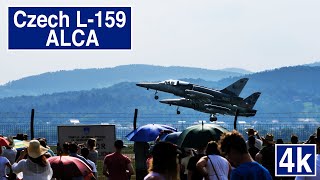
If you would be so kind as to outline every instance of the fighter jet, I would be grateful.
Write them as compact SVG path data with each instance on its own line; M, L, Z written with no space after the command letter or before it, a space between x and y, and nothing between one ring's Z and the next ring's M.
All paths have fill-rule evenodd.
M210 102L213 98L216 101L227 102L225 103L235 104L239 103L244 100L239 95L248 81L248 78L242 78L225 88L221 90L214 89L198 85L183 81L175 80L167 80L157 83L140 83L136 84L137 86L147 88L147 90L151 89L156 90L155 96L156 101L159 97L156 92L160 91L170 93L184 98L191 99L206 99Z
M243 116L248 117L253 116L256 114L257 110L253 109L254 106L260 96L261 92L256 92L246 98L242 101L236 105L234 105L220 101L204 101L193 99L179 98L181 99L165 99L160 101L161 103L178 106L177 110L177 114L180 114L179 107L183 107L190 108L194 109L194 110L210 114L210 121L216 121L217 119L216 114L229 115L235 115L237 110L239 116Z

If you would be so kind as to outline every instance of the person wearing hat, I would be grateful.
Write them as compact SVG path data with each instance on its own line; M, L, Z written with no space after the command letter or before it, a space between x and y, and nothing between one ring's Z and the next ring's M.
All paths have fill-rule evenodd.
M246 133L248 134L248 138L249 137L253 136L255 139L255 147L259 149L260 150L262 149L262 145L263 143L259 136L258 131L254 130L253 128L249 128ZM249 140L246 141L247 149L249 149ZM256 136L258 137L255 137Z
M114 144L115 152L110 154L106 155L104 159L103 169L103 173L107 178L108 176L108 180L126 180L130 179L130 176L134 174L133 167L130 159L126 156L122 154L122 149L128 146L124 145L124 144L122 140L116 140Z
M49 180L52 178L53 172L49 163L44 155L48 150L40 145L40 142L37 140L32 140L27 144L27 148L21 151L19 158L15 161L17 162L12 165L12 168L13 172L17 174L21 172L23 173L23 180ZM27 155L27 159L23 158Z
M266 138L262 138L264 143L267 145L259 151L256 156L256 161L263 165L270 173L274 180L275 176L275 148L274 143L275 145L274 137L272 134L268 134L264 137Z
M179 179L179 168L177 158L177 154L181 153L180 152L177 147L177 146L169 142L162 142L162 141L157 143L154 147L152 151L152 159L149 166L149 175L145 176L144 180L174 180Z

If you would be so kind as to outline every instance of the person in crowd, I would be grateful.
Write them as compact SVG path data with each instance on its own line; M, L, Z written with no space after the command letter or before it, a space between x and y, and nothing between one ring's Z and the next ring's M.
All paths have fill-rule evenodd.
M229 164L228 160L221 156L220 157L220 152L218 148L218 144L214 141L210 141L207 146L206 149L206 156L202 157L197 163L197 167L201 173L202 173L206 180L228 180L230 177L231 169L231 165Z
M133 167L130 159L126 156L122 154L122 149L127 146L125 146L122 140L116 140L114 144L115 152L107 155L105 156L103 166L103 174L110 180L126 180L130 179L130 176L134 174Z
M260 150L262 149L262 145L263 143L258 133L259 132L253 129L254 128L249 128L246 133L247 133L248 137L252 137L251 136L255 138L255 147L256 147ZM247 149L249 149L249 140L246 141Z
M89 151L89 149L85 147L83 148L81 148L81 154L87 161L91 166L92 167L92 171L94 175L94 178L95 176L97 180L97 174L98 176L97 171L96 164L92 161L88 159Z
M11 175L12 174L12 170L10 161L5 157L1 155L3 153L2 146L0 146L0 180L7 180L6 176L7 172L6 174L6 168L10 169L9 170L9 174Z
M48 152L45 154L47 158L54 156L55 156L54 152L51 150L49 146L47 146L47 143L45 138L41 138L37 139L39 140L41 146L42 146L48 149Z
M84 162L92 169L92 168L91 166L85 158L77 153L79 149L79 148L76 142L73 142L69 143L69 156L75 157L80 159Z
M314 139L316 139L316 135L313 134L309 136L309 139L304 143L307 144L316 144L316 140Z
M319 180L320 178L320 127L318 127L317 130L317 132L315 136L314 137L314 141L316 145L316 154L317 152L316 157L316 176L298 176L294 179L297 180Z
M177 159L177 155L179 152L177 146L169 142L158 142L154 147L152 151L152 158L149 170L149 174L143 179L146 180L175 180L179 179L179 167Z
M91 138L87 140L86 144L88 149L89 149L89 153L88 158L90 160L96 164L97 164L98 155L98 151L96 149L96 140L95 138Z
M9 145L7 146L5 146L5 148L2 152L2 156L7 158L10 162L12 165L15 161L16 159L17 151L15 147L14 149L14 141L12 137L8 137L7 139L9 143ZM9 172L10 171L7 171L7 175Z
M62 146L61 153L60 155L63 156L68 156L69 154L69 142L64 142Z
M181 159L181 164L180 168L183 173L181 180L187 180L188 170L187 168L190 158L193 157L193 153L191 148L185 148L185 154L186 156Z
M255 160L255 158L256 154L260 151L255 145L255 140L256 140L254 136L250 136L248 139L249 146L248 151L253 160Z
M148 173L148 169L146 161L147 161L149 153L149 150L150 146L148 142L134 142L134 146L133 150L135 155L135 161L136 179L139 180L143 179Z
M283 138L282 140L281 138L276 140L276 144L284 144Z
M231 180L245 179L258 180L271 180L272 178L268 170L258 163L253 160L248 152L246 143L243 137L238 131L234 130L232 132L224 133L221 137L220 141L219 142L220 150L235 168L232 172L230 176Z
M273 178L274 180L275 178L275 147L274 145L275 143L273 139L274 138L272 134L267 134L263 140L266 146L256 155L256 161L263 165L270 173Z
M292 136L291 134L291 144L298 144L298 140L299 142L298 137L298 136L293 134Z
M19 157L16 162L12 165L12 169L15 174L22 172L23 174L23 180L49 180L52 178L53 172L49 163L44 155L47 151L47 149L41 146L39 141L37 140L31 140L28 145L27 149L22 150ZM26 156L27 154L27 159L22 159Z
M196 149L197 152L196 152L194 156L190 158L187 168L188 172L188 180L201 180L203 179L203 175L201 173L197 168L196 165L199 160L204 156L205 156L205 153L206 145L204 145L197 148Z

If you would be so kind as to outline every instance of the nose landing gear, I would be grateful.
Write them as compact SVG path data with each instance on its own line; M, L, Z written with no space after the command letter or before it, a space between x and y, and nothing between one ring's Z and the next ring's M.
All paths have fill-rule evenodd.
M156 90L154 98L156 100L160 99L158 98L160 97L156 94L158 93Z

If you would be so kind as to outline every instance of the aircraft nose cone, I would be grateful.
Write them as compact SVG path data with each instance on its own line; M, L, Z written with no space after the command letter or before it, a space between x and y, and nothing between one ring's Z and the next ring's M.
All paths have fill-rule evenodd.
M137 83L136 85L140 87L144 87L144 83Z
M159 86L159 83L137 83L136 85L140 87L147 88L148 89L161 90L161 86Z

